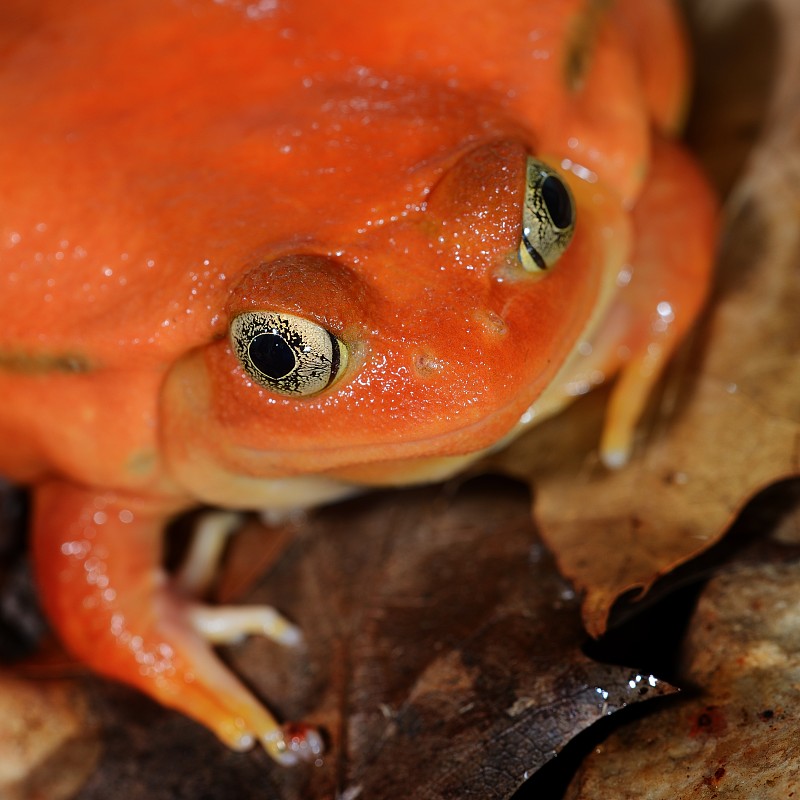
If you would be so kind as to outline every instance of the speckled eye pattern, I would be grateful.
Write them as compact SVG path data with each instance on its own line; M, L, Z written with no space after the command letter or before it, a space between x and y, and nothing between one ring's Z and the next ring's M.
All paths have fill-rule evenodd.
M230 337L234 352L248 375L257 383L277 393L292 396L307 396L316 394L328 388L344 371L347 361L347 348L336 336L317 324L301 317L276 312L256 311L241 313L233 319L230 326Z
M528 157L526 173L526 188L523 209L522 233L518 254L519 261L527 272L542 272L552 268L567 248L572 238L575 222L575 206L570 190L560 176L543 162Z

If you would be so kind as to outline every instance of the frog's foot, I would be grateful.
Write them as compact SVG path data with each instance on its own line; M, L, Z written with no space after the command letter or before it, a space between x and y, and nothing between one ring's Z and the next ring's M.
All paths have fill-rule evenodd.
M208 608L178 592L160 566L164 509L125 500L110 493L95 492L55 481L38 488L34 500L33 550L42 599L51 620L66 647L96 671L139 688L163 704L176 709L204 724L232 749L245 750L259 742L279 764L290 765L302 760L316 760L323 750L321 738L315 730L301 726L282 727L250 691L217 659L209 642L233 641L255 631L284 644L297 644L300 632L271 608Z
M319 732L308 726L292 724L283 727L216 657L208 644L232 643L251 633L261 634L283 645L298 645L302 640L299 631L272 608L264 606L242 607L212 607L186 601L165 585L155 595L156 619L149 634L142 636L142 645L136 654L154 650L164 656L164 642L171 651L165 678L157 681L157 690L126 677L122 679L136 684L161 702L194 717L213 730L220 739L234 750L247 750L257 742L281 765L290 766L302 761L314 761L322 755L324 746ZM147 648L147 641L159 642L156 646Z
M302 632L270 606L209 606L202 604L193 604L188 606L193 628L208 641L217 644L231 644L239 642L248 635L262 635L280 644L291 646L299 645L302 641ZM222 553L230 535L241 527L243 515L235 512L211 511L202 515L197 523L187 555L173 579L173 584L178 591L187 596L198 598L207 593L217 572Z

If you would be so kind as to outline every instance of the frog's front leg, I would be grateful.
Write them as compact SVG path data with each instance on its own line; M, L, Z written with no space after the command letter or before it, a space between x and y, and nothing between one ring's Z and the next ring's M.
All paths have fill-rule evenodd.
M288 736L264 707L215 656L208 641L230 640L254 629L286 642L297 638L296 630L270 609L217 610L202 606L175 588L161 565L163 529L167 515L162 505L54 481L37 488L34 499L33 554L43 604L64 645L77 657L100 673L133 685L161 702L201 722L230 747L243 751L259 741L273 758L283 765L316 758L322 750L319 736L314 730Z
M629 459L635 428L654 386L672 355L697 317L706 298L711 278L717 231L717 205L713 192L693 161L680 146L654 134L651 170L642 193L632 213L634 228L634 246L626 279L593 346L593 358L602 372L608 375L620 371L610 399L600 447L603 460L610 467L620 466Z

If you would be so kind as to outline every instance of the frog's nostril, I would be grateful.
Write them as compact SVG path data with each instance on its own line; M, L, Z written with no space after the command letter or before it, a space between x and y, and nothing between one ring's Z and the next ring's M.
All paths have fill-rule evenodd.
M485 311L479 310L475 312L475 318L478 323L482 325L487 334L500 337L505 335L508 331L508 327L505 321L500 315L493 311Z
M412 359L413 368L418 375L423 378L428 378L440 375L446 370L446 363L428 353L416 353Z

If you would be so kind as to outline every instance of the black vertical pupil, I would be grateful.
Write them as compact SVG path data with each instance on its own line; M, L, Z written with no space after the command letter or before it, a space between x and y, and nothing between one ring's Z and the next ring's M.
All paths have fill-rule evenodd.
M542 184L542 196L549 215L556 227L563 229L569 227L573 221L573 211L571 199L568 191L561 180L554 176L548 176Z
M284 377L294 370L296 363L294 351L278 333L262 333L253 338L249 345L248 350L251 361L258 370L267 376L276 380Z

